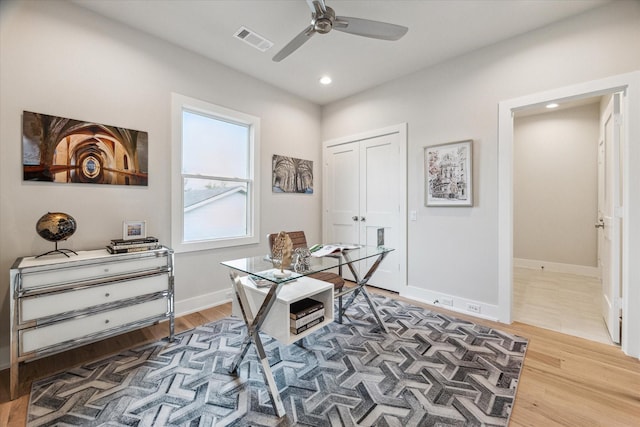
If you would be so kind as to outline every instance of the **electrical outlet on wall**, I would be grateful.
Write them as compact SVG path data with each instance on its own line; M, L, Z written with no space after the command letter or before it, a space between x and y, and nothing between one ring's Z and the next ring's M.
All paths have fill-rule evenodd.
M467 303L467 310L474 313L478 313L478 315L481 311L481 308L479 304L469 303Z
M441 298L440 299L440 304L444 306L453 306L453 300L450 298L443 297Z

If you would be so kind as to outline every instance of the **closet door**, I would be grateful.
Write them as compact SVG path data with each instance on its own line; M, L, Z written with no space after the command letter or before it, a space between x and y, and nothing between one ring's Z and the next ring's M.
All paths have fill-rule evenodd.
M324 212L325 242L334 242L355 243L377 247L379 230L383 230L384 246L399 249L404 242L400 235L401 210L400 206L403 190L400 183L401 153L398 134L396 133L327 147L325 154L325 208ZM397 250L390 253L368 283L392 291L399 291L401 285L399 256L404 251ZM360 277L366 273L376 259L362 261L358 266ZM347 269L343 269L344 277L350 280L354 279Z
M359 197L359 175L359 142L346 143L327 148L325 162L325 173L327 185L324 190L326 204L324 213L325 235L325 243L339 242L348 243L359 243L359 208L360 204Z

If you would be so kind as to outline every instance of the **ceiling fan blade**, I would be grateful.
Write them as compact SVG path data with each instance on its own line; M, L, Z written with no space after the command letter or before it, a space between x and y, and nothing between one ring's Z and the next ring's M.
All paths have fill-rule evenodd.
M306 28L293 39L278 52L272 59L275 62L279 62L281 61L291 54L313 36L316 32L313 26L311 25Z
M394 41L399 39L407 33L408 28L403 26L383 22L351 17L346 17L338 16L333 23L333 29L343 32L366 37Z
M317 15L325 14L326 10L326 6L324 0L306 0L308 5L311 10L311 12Z

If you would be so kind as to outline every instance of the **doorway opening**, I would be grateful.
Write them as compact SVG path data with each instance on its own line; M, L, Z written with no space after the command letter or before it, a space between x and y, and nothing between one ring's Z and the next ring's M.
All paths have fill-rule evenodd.
M530 107L514 113L514 230L513 317L516 321L607 344L613 344L602 316L600 267L598 249L598 229L594 228L598 214L598 143L600 139L601 106L607 97L590 97L542 108Z
M578 100L622 92L625 98L621 105L621 110L628 119L640 115L640 71L628 73L538 93L500 102L499 107L498 152L498 171L499 175L498 188L499 197L498 210L498 299L499 321L511 324L513 317L513 172L513 117L516 112L527 108L543 106L551 102ZM630 119L625 122L621 135L621 150L624 156L615 175L619 181L622 204L613 215L625 222L621 229L619 245L612 245L620 250L622 300L615 302L620 306L625 320L621 336L621 348L624 353L633 357L640 357L640 309L637 304L640 298L640 265L631 261L640 254L640 240L635 230L639 226L637 218L640 217L640 195L631 190L629 184L640 178L637 162L640 157L640 123Z

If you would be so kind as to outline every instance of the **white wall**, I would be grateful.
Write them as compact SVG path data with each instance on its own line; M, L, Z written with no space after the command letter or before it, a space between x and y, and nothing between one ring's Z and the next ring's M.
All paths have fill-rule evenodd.
M498 101L640 69L640 3L628 1L614 2L596 10L446 62L327 106L323 110L322 139L326 140L408 121L409 148L408 195L408 210L418 210L417 222L410 221L408 229L408 288L403 294L428 301L443 295L454 296L454 308L464 309L469 300L481 303L482 313L490 317L497 317L498 291ZM474 208L424 208L423 146L466 139L474 139Z
M261 235L280 230L282 225L307 231L310 241L318 241L321 235L321 180L320 107L182 49L145 35L65 2L47 1L8 3L3 0L0 11L0 237L0 367L8 364L9 308L9 269L17 257L39 254L52 249L52 244L40 238L35 231L36 220L47 211L66 211L77 220L78 228L75 234L60 246L77 250L101 248L111 239L121 237L123 219L147 219L149 233L170 245L170 109L172 91L261 117ZM21 115L24 110L147 131L149 135L149 187L131 187L103 185L22 182ZM230 285L227 272L218 263L223 260L266 253L265 241L260 244L230 249L176 255L176 297L178 311L190 310L223 300ZM271 158L274 153L314 161L314 195L271 194Z
M597 152L599 136L599 103L588 105L514 119L514 258L580 266L597 267L597 230L593 227L597 220Z

